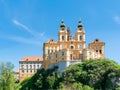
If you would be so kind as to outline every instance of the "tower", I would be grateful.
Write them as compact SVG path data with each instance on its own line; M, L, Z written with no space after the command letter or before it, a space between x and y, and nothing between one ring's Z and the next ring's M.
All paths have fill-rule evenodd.
M82 24L82 23L81 19L78 23L78 26L76 32L75 38L78 43L79 41L79 45L78 48L83 49L85 48L85 42L86 44L85 37L85 31Z
M104 58L104 49L105 43L100 41L99 39L95 39L93 42L88 45L88 49L92 50L101 56L100 57L100 58Z
M67 30L63 20L61 22L60 28L58 34L58 41L61 42L67 41Z

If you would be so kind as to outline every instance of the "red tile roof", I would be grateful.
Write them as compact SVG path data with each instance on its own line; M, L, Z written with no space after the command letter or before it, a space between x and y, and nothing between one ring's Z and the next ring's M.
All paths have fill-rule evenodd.
M28 56L24 57L21 61L20 59L20 62L26 62L28 61L29 62L34 62L43 61L43 57L41 56Z

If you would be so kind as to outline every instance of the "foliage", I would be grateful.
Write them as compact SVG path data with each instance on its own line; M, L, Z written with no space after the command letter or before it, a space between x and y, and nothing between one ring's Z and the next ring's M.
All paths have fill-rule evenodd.
M89 60L82 63L77 64L69 67L62 73L62 76L59 76L59 74L56 69L56 68L46 70L42 69L38 70L37 72L32 78L28 79L22 83L22 87L21 90L35 90L46 89L50 89L71 90L105 90L119 90L120 84L120 80L119 82L120 76L120 66L116 63L113 61L106 59L102 59L104 60Z
M116 83L118 79L119 77L120 79L120 66L113 61L105 59L103 60L90 60L85 62L81 64L77 64L68 68L64 73L63 71L64 80L67 80L67 82L72 82L70 81L74 80L74 82L79 82L85 85L88 85L92 87L96 90L96 89L103 90L115 89L115 88L119 86ZM120 84L120 81L118 81L119 82ZM72 76L74 77L71 77Z
M0 63L0 90L19 90L20 86L20 85L14 77L14 75L13 68L14 68L13 64L9 63L11 62L3 63L4 62Z
M120 90L120 87L118 87L114 90Z
M68 83L70 84L61 83L59 87L60 90L95 90L87 85L84 85L78 82L74 82L76 83Z
M28 90L32 89L32 90L47 89L53 89L51 88L57 89L57 88L59 84L60 81L61 83L61 79L59 75L56 71L56 69L49 69L47 70L41 69L36 72L38 73L34 73L36 74L31 78L26 80L21 83L22 87L21 90L27 90L28 88Z

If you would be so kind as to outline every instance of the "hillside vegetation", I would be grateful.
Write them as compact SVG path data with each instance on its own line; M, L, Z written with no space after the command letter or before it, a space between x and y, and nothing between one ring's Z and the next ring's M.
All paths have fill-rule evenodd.
M38 70L36 74L34 74L31 78L27 79L21 83L22 87L21 90L34 90L49 89L53 90L51 89L70 90L120 90L120 65L119 65L113 61L106 59L102 59L104 60L91 60L68 67L62 74L62 76L59 75L59 72L57 72L57 68L50 69L46 70L42 69Z

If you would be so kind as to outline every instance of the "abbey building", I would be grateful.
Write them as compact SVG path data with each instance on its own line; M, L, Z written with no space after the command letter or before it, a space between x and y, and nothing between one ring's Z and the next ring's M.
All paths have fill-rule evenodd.
M58 66L58 70L61 72L67 67L73 64L79 63L85 61L85 60L96 59L100 59L104 58L104 49L105 43L100 41L99 39L95 39L93 42L89 43L88 48L86 48L86 44L85 31L81 21L79 21L76 31L76 34L73 36L71 31L70 28L66 28L65 23L64 25L64 21L62 21L58 32L58 42L54 41L54 39L50 39L49 41L44 43L43 50L43 65L45 69L51 68L55 66Z
M62 21L59 28L58 35L58 41L54 41L54 39L50 39L49 41L44 43L43 48L43 56L26 56L22 58L19 62L19 71L17 72L15 77L21 81L25 80L27 78L32 76L37 70L41 68L45 68L45 69L57 67L58 68L58 72L62 72L68 67L71 65L78 63L84 62L86 60L99 59L97 60L104 58L104 49L105 43L100 41L99 39L95 39L93 42L89 43L88 48L86 48L86 44L85 31L81 21L79 21L76 31L75 35L72 35L70 28L66 28L66 27L63 21Z

